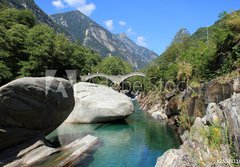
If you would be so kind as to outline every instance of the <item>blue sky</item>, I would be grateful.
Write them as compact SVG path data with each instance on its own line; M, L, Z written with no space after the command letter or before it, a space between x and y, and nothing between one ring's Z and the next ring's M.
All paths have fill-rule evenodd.
M170 44L177 31L181 28L187 28L190 33L194 33L198 28L212 25L218 18L219 13L223 11L227 11L229 12L240 9L240 0L146 0L74 0L34 0L47 14L52 14L75 10L80 10L98 23L111 31L111 32L116 34L125 32L133 41L154 51L158 54L162 53Z

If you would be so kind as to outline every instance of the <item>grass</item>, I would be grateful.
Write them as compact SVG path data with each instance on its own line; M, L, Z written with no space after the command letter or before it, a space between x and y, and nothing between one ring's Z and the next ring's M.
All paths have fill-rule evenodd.
M229 82L238 77L239 77L239 72L237 71L233 71L230 73L228 73L222 76L216 78L217 81L221 84L229 83Z
M202 134L204 138L206 138L210 147L210 148L215 149L219 149L221 145L221 144L225 144L227 141L225 131L219 124L212 124L214 125L210 125L208 130L204 129L201 130L201 136Z

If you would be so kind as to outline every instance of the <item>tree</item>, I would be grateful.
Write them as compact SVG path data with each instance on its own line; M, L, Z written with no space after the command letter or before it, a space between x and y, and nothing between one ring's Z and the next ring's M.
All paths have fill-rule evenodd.
M19 76L31 76L35 77L40 76L45 76L45 70L57 70L57 76L61 77L65 77L65 70L77 70L80 72L89 72L93 71L95 67L101 60L99 55L77 43L72 42L62 34L58 34L51 28L43 24L36 24L36 20L34 16L30 11L26 10L9 9L0 10L0 80L9 81Z
M31 11L27 10L19 10L11 8L10 9L6 9L0 12L0 23L5 26L5 28L9 29L10 28L14 25L17 24L21 24L26 26L30 28L31 28L36 25L36 21L35 17Z
M0 60L2 61L6 61L6 60L9 56L8 48L9 48L7 40L6 30L7 31L4 27L0 25Z
M0 84L1 86L4 82L9 80L10 78L11 80L12 74L9 68L8 68L4 62L0 61Z
M101 62L101 59L99 55L95 53L93 54L89 54L89 53L85 55L85 65L83 69L81 70L81 74L84 75L86 75L90 73L97 72L99 71L98 66Z
M42 76L45 74L45 70L53 69L54 65L54 40L56 35L53 30L46 25L38 25L29 30L29 32L26 41L27 47L27 51L29 55L29 57L27 61L21 61L20 64L22 68L21 69L19 73L20 75L27 76L31 75L32 76Z
M97 68L98 71L96 72L100 72L111 75L121 75L126 74L132 71L132 70L131 66L127 63L123 61L118 57L106 57L108 58L104 58Z
M60 35L56 35L54 42L54 45L53 60L52 68L54 69L58 69L60 70L65 69L72 68L71 63L70 63L72 58L73 58L72 56L74 52L74 47L78 47L76 46L74 46L73 43L70 42L68 38L67 38L62 34L58 34ZM81 63L80 61L79 63Z
M233 33L239 33L240 31L240 13L239 11L235 11L237 12L234 12L230 14L226 14L222 21L222 23L225 27L230 29Z
M18 24L14 25L6 32L8 45L8 50L10 54L6 61L6 62L8 66L11 70L13 74L14 78L15 77L17 76L17 72L19 68L18 62L27 60L26 45L26 37L28 33L28 28L25 26L21 24Z
M227 11L224 11L220 13L218 17L219 17L219 21L220 20L226 17L227 13L228 15Z

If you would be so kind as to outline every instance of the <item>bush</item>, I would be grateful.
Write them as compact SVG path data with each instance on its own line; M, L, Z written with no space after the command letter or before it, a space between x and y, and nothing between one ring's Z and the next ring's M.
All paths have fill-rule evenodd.
M228 138L226 133L228 133L218 124L212 124L214 125L210 125L208 130L204 129L202 130L202 134L207 140L210 147L214 149L218 149L222 143L223 144L226 143L228 139L226 138Z

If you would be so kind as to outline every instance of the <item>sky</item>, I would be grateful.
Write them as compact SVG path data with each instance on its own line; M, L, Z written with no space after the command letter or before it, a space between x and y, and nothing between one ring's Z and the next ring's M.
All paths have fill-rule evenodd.
M124 33L135 42L139 45L146 47L160 55L170 44L178 30L182 28L187 28L190 33L194 33L198 28L210 26L217 20L220 13L224 11L231 12L240 9L240 0L34 0L48 15L52 14L65 12L75 10L79 10L88 16L96 22L115 34Z

